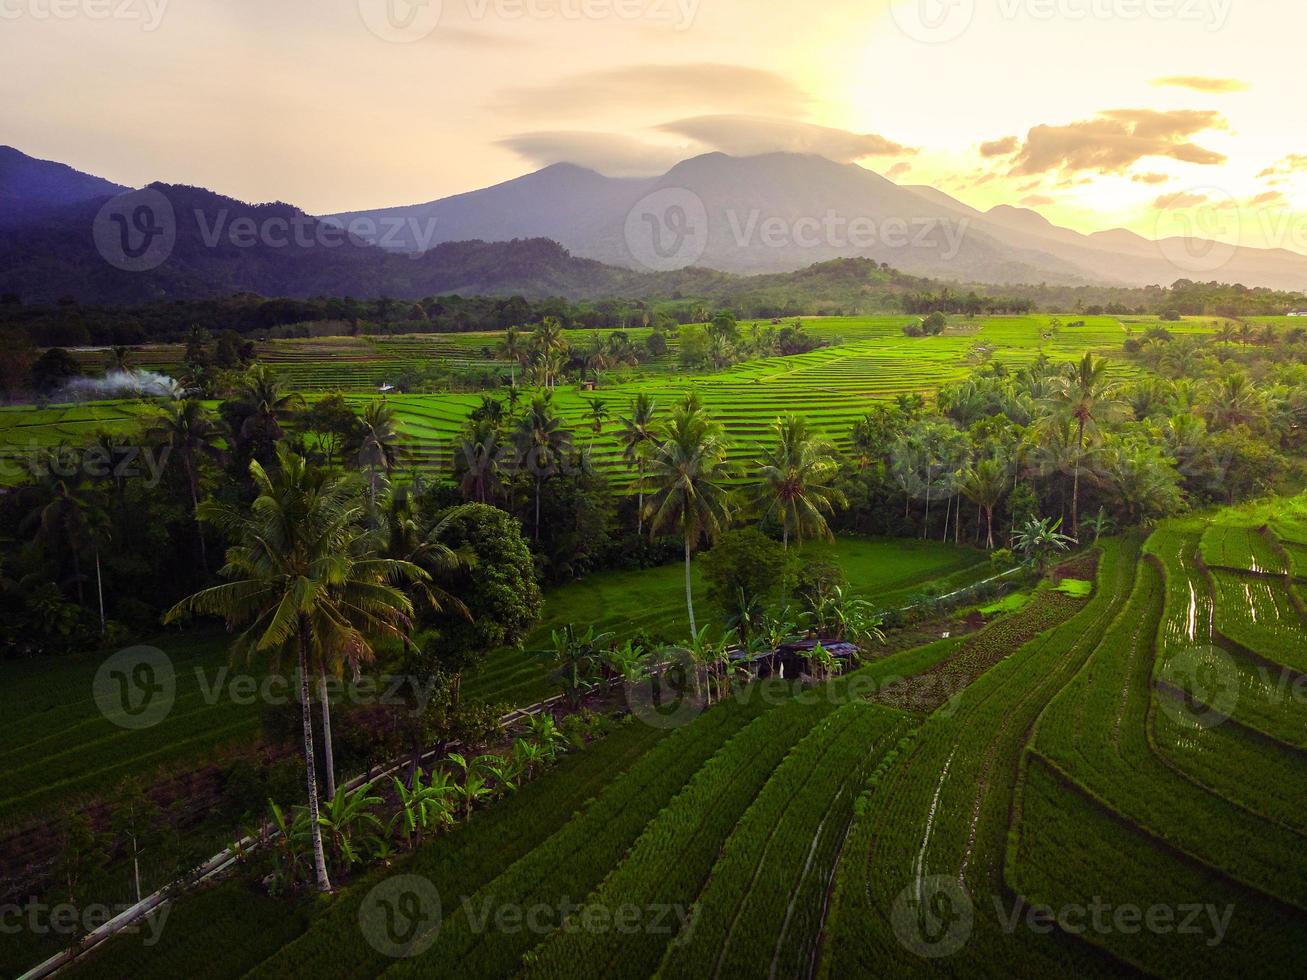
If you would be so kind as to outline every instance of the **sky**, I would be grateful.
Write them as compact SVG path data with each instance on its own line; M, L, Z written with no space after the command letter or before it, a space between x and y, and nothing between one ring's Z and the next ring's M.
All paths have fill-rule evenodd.
M0 142L135 187L155 180L200 185L253 203L283 199L316 214L421 202L493 184L565 159L614 175L655 174L698 152L812 151L914 184L931 184L982 210L1001 203L1033 208L1056 223L1088 232L1122 225L1151 237L1190 233L1307 253L1307 138L1301 125L1307 4L1281 0L589 0L0 0Z

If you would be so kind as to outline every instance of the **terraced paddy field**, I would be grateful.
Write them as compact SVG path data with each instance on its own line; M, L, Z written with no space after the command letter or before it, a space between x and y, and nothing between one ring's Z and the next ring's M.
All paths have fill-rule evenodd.
M941 385L961 379L974 369L973 347L984 343L995 359L1014 367L1033 362L1041 353L1056 361L1072 361L1089 351L1114 356L1113 369L1118 377L1130 377L1138 370L1118 355L1127 327L1113 317L1081 318L1038 316L962 319L941 337L910 339L901 332L907 317L816 318L804 321L807 331L836 344L802 355L749 361L717 373L679 375L667 364L637 373L613 372L595 393L564 385L553 393L553 404L599 471L620 482L629 479L618 442L619 420L637 393L649 392L664 412L691 391L697 392L709 411L726 428L733 463L748 464L776 417L791 412L803 415L841 447L847 447L850 427L874 401L915 393L930 399ZM375 381L406 358L432 358L456 349L470 362L485 358L501 335L460 334L373 339L353 338L274 342L263 357L312 400L314 393L339 389L358 407L377 397ZM132 434L149 406L143 402L117 401L35 409L26 407L0 409L0 463L33 446L88 441L99 429ZM398 413L408 455L404 467L436 478L452 470L460 432L480 397L470 392L426 395L388 395ZM588 398L601 397L612 417L596 432L591 429ZM1208 334L1214 321L1202 318L1167 328L1200 336ZM1049 330L1053 319L1084 325ZM407 352L399 360L383 353Z
M1282 527L1301 530L1307 499L1172 520L1145 535L1106 539L1073 570L1094 583L1089 596L1066 595L1045 582L1032 601L973 634L893 655L831 682L806 689L755 682L675 728L632 720L463 827L313 903L270 904L240 880L176 903L175 922L152 949L127 936L72 971L72 976L279 976L305 969L326 977L428 976L456 969L478 976L580 977L1217 976L1300 977L1307 932L1307 773L1301 720L1307 713L1307 688L1283 638L1307 636L1287 562L1273 563ZM441 897L442 909L403 949L375 940L386 900L413 886L415 876ZM950 678L950 697L899 696L942 676ZM1249 593L1220 587L1222 573L1258 587ZM537 909L533 927L522 928L514 910ZM234 929L260 938L231 943ZM219 969L202 969L217 948Z
M175 769L227 746L247 745L260 731L261 700L240 689L249 677L261 685L269 675L266 664L231 665L227 651L229 638L220 631L162 634L148 642L167 656L175 682L171 711L154 726L125 728L102 714L97 707L97 678L106 658L102 652L61 658L56 662L20 661L0 663L0 706L12 732L0 755L0 826L18 821L59 802L108 791L128 775ZM590 624L623 637L646 631L671 641L687 633L682 565L640 571L603 573L546 593L543 620L521 649L491 651L482 670L465 681L466 695L513 707L532 704L557 692L545 651L551 649L550 631L569 623ZM923 587L944 593L991 573L989 564L978 551L933 542L850 539L806 546L840 564L856 592L889 608L905 604ZM711 612L703 602L701 616Z

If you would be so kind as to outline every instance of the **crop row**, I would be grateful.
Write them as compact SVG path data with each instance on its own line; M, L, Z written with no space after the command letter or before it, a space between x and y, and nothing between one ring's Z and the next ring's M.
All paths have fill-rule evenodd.
M1163 582L1160 568L1151 562L1141 563L1131 600L1082 670L1050 704L1039 720L1034 741L1036 750L1115 812L1195 858L1246 883L1307 908L1307 858L1297 834L1255 816L1183 778L1154 755L1147 734L1152 655L1163 604ZM1110 877L1111 867L1099 872Z
M1209 526L1202 535L1200 547L1203 563L1212 568L1227 568L1269 575L1284 575L1287 571L1284 560L1269 532L1260 528L1218 521Z
M616 913L620 908L690 910L732 830L794 744L834 708L827 699L817 698L789 702L766 713L707 762L668 806L651 821L623 861L606 865L613 869L586 901L586 906ZM658 962L671 936L651 927L624 934L616 930L590 930L571 919L526 957L524 977L648 977L649 964ZM492 963L479 953L476 966L487 975L503 976L506 963L501 959Z
M67 975L76 978L230 977L244 975L282 977L313 968L315 975L375 975L387 962L364 942L359 931L359 909L369 889L388 874L420 873L444 885L455 876L471 881L511 862L521 849L530 849L658 742L663 735L644 726L624 726L584 750L564 756L545 779L536 780L449 835L430 840L417 855L400 857L398 864L338 890L329 901L315 905L311 918L306 903L294 903L284 896L272 900L240 879L176 898L168 907L167 927L152 938L149 931L119 935L94 955L72 966ZM232 911L241 913L235 926L231 919Z
M1307 645L1303 641L1304 621L1282 581L1245 575L1214 568L1211 572L1215 598L1215 627L1220 634L1268 660L1296 671L1307 672Z
M931 961L948 974L983 965L993 974L1018 969L1023 976L1068 969L1084 972L1092 968L1080 951L1039 942L1037 937L1009 937L1004 930L990 898L1004 895L1003 864L1020 758L1027 734L1045 704L1076 673L1123 607L1133 581L1137 545L1130 541L1106 541L1099 564L1095 594L1077 615L1057 628L1039 635L974 681L960 697L930 717L920 728L911 751L876 783L853 829L838 872L834 906L821 961L824 976L920 972L928 964L899 939L905 922L895 913L913 909L918 893L928 902L935 883L950 880L974 901L974 920L965 956Z
M1163 842L1129 828L1034 757L1026 774L1021 827L1014 843L1014 886L1029 904L1050 908L1075 930L1079 939L1099 947L1144 973L1164 977L1243 975L1253 962L1259 977L1301 976L1301 948L1307 937L1303 916L1260 894L1224 880L1207 869L1179 859ZM1022 916L1016 923L1018 932L1030 932L1030 920Z
M678 977L800 975L799 962L810 956L838 843L843 839L859 774L871 767L906 724L898 715L856 701L840 708L805 737L781 764L733 832L697 902L693 932L668 948L659 976Z

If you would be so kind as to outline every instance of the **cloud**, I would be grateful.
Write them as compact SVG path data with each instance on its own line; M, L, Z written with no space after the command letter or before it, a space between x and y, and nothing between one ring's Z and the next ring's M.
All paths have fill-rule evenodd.
M808 96L792 82L778 74L763 69L708 63L675 65L641 65L572 75L559 81L501 90L491 101L492 108L510 115L563 117L592 115L603 110L660 110L689 107L740 112L766 111L783 115L801 113L809 102Z
M1258 178L1265 178L1281 176L1287 176L1301 172L1307 172L1307 154L1292 154L1258 174Z
M981 156L987 158L1010 155L1014 153L1020 148L1021 142L1017 136L1009 136L980 144L979 151Z
M905 161L900 161L892 166L885 174L887 178L892 180L905 175L912 170L912 165Z
M852 162L869 156L902 156L918 152L877 134L862 134L798 121L751 115L706 115L677 120L658 126L658 130L682 136L731 155L747 156L775 152L790 152L820 155L839 162Z
M1028 207L1035 207L1051 205L1056 203L1055 199L1046 195L1033 194L1022 198L1019 203Z
M1249 206L1255 207L1286 203L1285 195L1281 192L1277 191L1269 191L1260 194L1252 198L1248 202Z
M1162 78L1154 79L1151 84L1162 87L1179 87L1207 93L1227 93L1247 91L1251 86L1246 82L1235 79L1216 78L1203 76L1169 76Z
M1210 201L1206 195L1186 192L1178 192L1160 196L1153 202L1153 207L1158 210L1178 210L1197 206Z
M1143 173L1132 175L1131 179L1133 182L1151 185L1156 185L1168 182L1171 178L1169 175L1160 173Z
M1203 131L1227 128L1226 120L1218 112L1193 110L1161 111L1141 109L1124 109L1101 112L1098 118L1061 125L1040 125L1031 129L1014 162L1010 173L1019 177L1058 171L1067 174L1085 171L1107 174L1122 173L1140 160L1151 157L1165 157L1194 164L1211 165L1226 162L1226 156L1196 145L1187 138Z
M656 145L625 135L586 131L537 131L512 135L496 141L540 167L564 162L590 168L609 176L651 176L663 173L691 153L684 147Z

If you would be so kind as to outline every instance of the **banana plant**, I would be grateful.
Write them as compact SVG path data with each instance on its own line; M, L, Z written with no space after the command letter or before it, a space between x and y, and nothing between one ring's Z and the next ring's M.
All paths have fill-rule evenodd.
M272 827L269 837L277 870L274 874L274 891L284 890L308 879L310 868L308 861L308 852L310 845L310 833L307 808L297 808L288 815L276 802L269 799L269 805Z
M537 742L519 738L514 741L512 750L514 759L520 767L521 774L528 780L533 779L538 773L553 758L553 753Z
M372 784L368 783L351 792L340 792L321 808L318 821L329 851L337 859L337 868L344 870L361 861L364 854L371 852L379 841L383 829L381 821L374 810L384 803L382 798L373 792Z
M429 782L423 783L423 772L419 769L414 778L412 788L407 787L401 779L391 777L400 807L392 819L388 831L392 838L398 828L403 841L414 850L420 847L425 833L430 830L437 830L453 823L452 798L456 791L448 774L442 771L431 773Z
M462 814L465 821L470 818L473 809L476 803L490 797L492 793L491 787L486 779L477 773L469 772L462 783L455 787L456 794L462 801Z
M552 715L542 712L530 717L529 726L530 739L544 751L549 758L558 754L566 740Z

